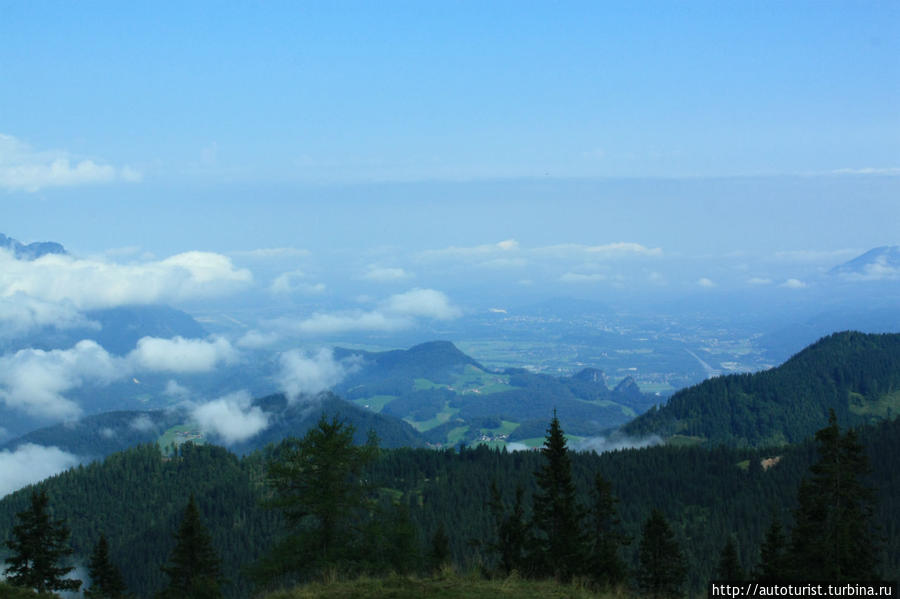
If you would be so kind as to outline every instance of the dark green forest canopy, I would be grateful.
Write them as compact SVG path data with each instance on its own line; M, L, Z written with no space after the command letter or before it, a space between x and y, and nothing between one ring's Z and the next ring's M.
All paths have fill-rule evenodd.
M831 335L808 347L777 368L757 373L716 377L676 393L664 407L647 412L622 428L631 435L659 434L665 437L683 435L713 444L722 443L743 446L767 446L801 442L827 424L829 410L833 409L843 426L856 426L900 415L900 334L866 334L855 332L845 332Z
M191 492L231 581L223 590L230 597L249 596L250 586L240 569L265 554L284 525L276 511L261 508L259 500L266 495L262 452L240 458L219 447L185 445L177 456L165 459L154 444L111 455L106 461L79 467L40 483L36 488L46 490L56 517L63 518L72 531L71 543L77 555L87 560L102 531L108 537L111 561L121 566L129 589L144 596L162 588L166 578L160 570L174 547L173 536ZM601 454L572 455L572 472L580 503L587 505L597 473L611 481L624 531L635 539L640 537L641 525L656 507L663 512L684 552L688 571L686 589L700 592L718 564L723 542L733 534L742 568L749 571L757 562L759 548L775 512L789 528L798 486L816 458L815 445L810 440L793 447L766 450L690 447L658 447ZM491 480L496 480L504 503L511 509L517 485L524 487L528 512L542 458L538 452L505 453L483 447L459 450L386 449L367 471L373 486L390 491L405 506L417 527L422 552L442 523L447 531L452 561L464 568L494 559L487 551L492 520L489 508ZM874 467L866 482L875 489L878 501L875 516L888 538L882 569L892 579L900 574L900 477L894 459L900 450L900 420L860 429L860 439ZM29 487L0 500L0 540L8 536L16 514L24 509L31 493ZM636 564L636 542L622 554L630 567ZM764 470L759 460L777 457L777 464Z

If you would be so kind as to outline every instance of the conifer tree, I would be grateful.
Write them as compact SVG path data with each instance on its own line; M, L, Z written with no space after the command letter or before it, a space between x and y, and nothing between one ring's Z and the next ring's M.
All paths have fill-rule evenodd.
M18 523L12 528L12 538L5 543L13 554L4 561L9 565L4 571L7 581L14 585L35 589L39 592L56 591L78 591L82 581L62 578L75 568L58 565L61 560L73 554L73 550L68 546L69 530L62 520L51 520L48 508L48 498L45 491L38 492L32 491L29 508L17 514Z
M508 575L515 569L524 574L530 573L527 564L527 551L530 540L528 524L525 520L524 507L524 489L517 485L514 505L511 513L507 515L495 480L491 488L491 501L490 508L495 521L496 535L496 542L490 546L500 557L500 567L503 574Z
M220 587L220 560L214 548L211 536L203 524L193 495L191 495L178 530L175 535L176 543L167 565L161 569L169 576L169 585L158 595L158 599L222 599Z
M735 543L733 538L729 537L721 553L720 558L714 577L716 580L731 581L740 581L744 579L745 575L741 566Z
M86 598L93 599L120 599L124 597L127 589L120 570L110 562L108 542L105 535L101 534L90 558L89 567L89 572L91 580L91 586L84 593Z
M546 464L534 475L539 489L533 500L533 526L535 533L533 549L536 574L552 576L565 583L584 570L585 540L581 526L583 512L576 500L576 491L571 472L571 463L566 440L555 412L548 429L541 452Z
M603 587L614 586L623 582L627 575L627 568L619 553L620 547L629 543L630 539L621 531L621 522L617 514L616 506L618 499L613 495L611 483L597 473L594 483L593 503L589 515L592 526L588 559L588 573L596 585Z
M638 589L656 599L666 597L676 597L681 595L686 573L686 567L681 550L664 516L658 509L654 509L644 524L639 549L639 569L637 573Z
M841 436L834 410L830 410L829 425L816 433L819 461L810 468L812 476L802 482L798 494L798 507L795 511L795 524L791 538L791 574L798 579L826 578L837 581L875 579L881 540L875 535L873 519L874 493L859 480L869 472L868 460L853 430Z
M256 578L261 581L290 573L312 572L323 567L335 565L347 559L353 543L359 541L359 531L352 525L364 517L369 488L362 479L363 468L378 456L377 438L371 433L366 446L353 445L354 427L341 422L335 417L328 420L323 412L318 422L302 439L286 439L267 463L268 478L274 493L269 505L281 510L293 533L282 540L254 569Z
M773 515L772 521L760 549L760 561L754 575L760 582L769 583L787 579L789 573L787 559L787 540L781 523L777 516Z
M441 521L431 540L430 549L428 556L430 569L433 572L438 570L449 561L450 555L449 538L446 531L445 524Z

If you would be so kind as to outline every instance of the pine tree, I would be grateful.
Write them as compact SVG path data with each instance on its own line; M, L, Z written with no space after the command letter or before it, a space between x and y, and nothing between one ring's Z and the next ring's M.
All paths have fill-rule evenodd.
M619 553L620 547L629 543L630 539L621 531L621 523L616 510L617 498L612 494L612 484L598 473L595 478L593 501L589 515L592 527L588 560L588 573L596 585L603 587L615 586L625 581L627 568Z
M58 566L59 561L73 554L73 550L67 544L70 532L62 520L51 520L48 508L48 498L45 491L38 492L32 491L30 507L24 511L17 514L18 522L12 529L12 538L6 542L7 547L12 551L12 555L5 560L9 565L4 572L8 582L14 585L35 589L39 592L56 591L78 591L82 581L62 578L75 567Z
M792 575L798 579L826 578L837 581L875 579L881 541L876 535L873 519L874 494L859 479L870 472L867 458L853 430L841 436L835 413L831 409L828 426L815 433L820 460L810 468L811 478L804 480L798 491L798 507L795 511L795 525L792 532L790 556Z
M449 561L450 555L449 539L445 526L442 520L431 539L430 550L428 556L430 570L433 572L438 570Z
M524 489L517 485L514 505L511 513L507 515L495 480L491 487L491 499L490 508L495 521L496 537L496 542L491 544L491 549L499 554L501 571L505 575L509 575L514 569L524 574L528 573L527 560L527 549L530 541L528 524L525 520L524 507Z
M317 424L301 439L286 439L267 463L268 478L275 495L268 505L280 509L294 533L280 542L256 568L256 578L261 581L289 573L310 572L346 561L353 543L359 541L358 529L352 526L364 517L369 488L362 479L363 468L378 456L377 438L371 433L366 446L353 445L354 427L341 422L335 417L329 421L323 413Z
M576 491L571 472L571 463L564 435L555 412L547 432L541 452L546 461L542 469L535 474L539 490L533 501L533 527L535 531L534 552L536 571L537 575L549 575L565 583L584 570L585 540L581 526L583 512L576 500Z
M158 599L222 599L220 587L220 560L214 548L211 536L203 524L193 495L191 495L178 530L175 536L176 544L170 556L169 563L161 569L169 576L169 585L158 595Z
M772 521L760 549L760 562L755 572L755 576L760 582L769 583L787 579L789 573L786 553L787 547L787 540L781 523L777 516L773 515Z
M86 598L93 599L120 599L124 597L127 589L119 569L110 562L107 537L102 533L94 549L89 562L89 572L91 579L91 587L84 592Z
M681 550L664 516L658 509L654 509L644 524L639 549L639 569L637 573L637 582L641 591L655 598L680 596L686 575L686 567Z
M744 572L741 566L735 543L733 538L730 536L721 553L720 558L714 577L716 580L731 581L742 581L745 576Z

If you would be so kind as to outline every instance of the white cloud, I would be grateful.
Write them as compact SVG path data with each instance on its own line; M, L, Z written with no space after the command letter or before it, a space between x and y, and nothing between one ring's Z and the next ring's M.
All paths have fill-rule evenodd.
M529 251L537 255L560 258L586 258L613 259L639 256L652 257L662 256L663 252L661 248L650 248L638 243L630 242L616 242L607 244L595 245L575 244L571 243L537 247Z
M411 278L413 275L401 268L381 267L370 265L368 270L363 276L364 279L376 282L383 283L402 281Z
M316 294L324 292L326 287L323 283L312 284L304 281L306 275L302 271L296 270L283 273L277 277L269 287L271 293L284 295L297 293L310 294Z
M167 382L163 392L167 396L178 399L187 399L190 395L190 390L173 379L167 380Z
M409 319L400 317L391 317L377 311L357 312L336 314L320 313L315 313L308 318L299 321L285 318L272 320L270 324L282 330L291 330L297 333L314 334L328 334L355 331L394 331L408 328L413 325L413 321Z
M900 175L900 167L863 167L861 168L846 168L833 170L831 174L848 175L883 175L896 176Z
M227 444L244 441L256 435L268 426L269 416L257 406L251 406L252 399L249 393L245 391L239 391L195 407L191 412L191 416L204 432L217 435Z
M705 277L703 277L697 280L697 285L706 288L712 288L716 286L716 283L710 279Z
M14 336L23 334L34 328L46 326L53 326L60 329L79 327L99 328L99 324L90 321L69 302L55 302L29 296L23 293L19 292L7 297L0 297L0 336Z
M280 369L278 380L280 388L291 401L295 401L302 395L308 395L315 394L330 388L337 384L349 373L358 368L358 360L354 359L339 361L335 360L331 349L324 348L313 354L309 354L296 350L291 350L280 355Z
M780 286L791 289L799 289L807 287L807 284L802 281L795 278L790 278L783 282Z
M751 285L755 285L760 286L765 285L769 285L773 283L773 279L762 277L753 277L748 279L747 283Z
M584 274L582 273L567 272L560 276L559 281L567 283L588 283L602 281L606 279L606 275L599 273Z
M8 251L0 250L0 297L9 297L21 294L49 302L68 302L77 309L83 310L131 304L144 304L215 296L242 288L252 281L252 274L247 270L234 268L229 258L219 254L204 252L188 252L172 256L161 261L121 264L95 259L79 259L66 255L46 255L32 261L18 260Z
M132 429L142 432L149 432L155 429L156 425L149 416L145 414L141 414L131 421L129 425Z
M460 309L452 304L444 293L431 289L414 289L407 292L396 294L381 302L376 309L368 311L353 311L335 314L318 312L303 320L284 318L276 319L267 323L273 328L279 331L291 331L295 333L317 335L339 333L353 331L396 331L414 326L417 318L447 320L459 317L462 313Z
M572 443L572 449L575 451L592 451L598 453L628 449L649 447L662 444L662 439L656 435L651 435L647 437L637 438L633 438L624 436L612 435L608 437L601 436L586 438Z
M137 368L146 370L184 373L189 372L209 372L221 363L233 363L238 359L238 353L225 338L215 337L208 340L198 339L187 339L177 336L169 339L150 337L141 338L138 342L135 350L129 353L128 358Z
M387 312L404 317L409 316L431 318L441 320L449 320L461 316L462 312L450 303L449 298L442 292L431 289L417 289L391 296L383 305L383 309Z
M71 349L50 351L27 349L0 357L0 400L10 408L21 410L33 415L60 419L73 418L80 415L81 409L76 403L64 397L64 393L85 383L107 384L128 375L128 368L123 359L113 357L94 341L82 340Z
M239 347L250 349L261 349L275 344L282 336L276 332L262 332L254 329L247 332L237 340L235 344Z
M860 249L846 248L835 250L799 250L781 251L775 252L774 257L775 261L802 263L832 263L840 261L849 257L853 257L861 253Z
M119 168L89 159L74 159L65 152L56 150L44 151L35 150L13 136L0 134L0 188L33 192L46 188L108 183L118 181L133 182L140 181L142 177L141 173L135 169L127 166Z
M30 484L35 483L75 466L80 463L79 458L54 446L48 447L29 443L18 446L14 451L4 450L0 451L0 498Z

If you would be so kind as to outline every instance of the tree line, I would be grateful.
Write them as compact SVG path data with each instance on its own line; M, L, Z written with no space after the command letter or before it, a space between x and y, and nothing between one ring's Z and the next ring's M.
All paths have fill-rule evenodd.
M526 578L586 579L599 588L630 584L654 596L674 596L698 586L692 579L848 579L875 578L883 565L874 523L882 518L873 492L866 483L867 458L857 432L840 433L834 412L813 443L800 448L769 471L762 471L759 453L733 449L657 448L591 456L571 453L557 418L551 420L541 452L506 453L484 448L447 452L416 450L379 451L376 439L355 446L353 426L325 417L301 439L289 439L242 463L217 449L185 446L169 462L146 449L135 451L137 462L172 483L205 480L202 507L192 494L164 536L172 540L155 545L170 548L153 585L134 585L133 567L120 572L113 563L134 565L140 547L128 546L113 555L109 541L129 527L127 512L90 522L94 537L87 597L123 597L128 591L161 597L215 597L247 594L252 583L258 588L301 582L331 571L346 574L431 571L448 562L481 569L486 575L506 575L514 570ZM66 520L51 518L46 485L33 490L25 510L18 511L8 542L7 577L12 583L43 591L77 589L76 581L66 578L72 553ZM732 493L722 511L738 517L752 508L759 529L755 535L704 509L698 499L721 503ZM220 532L222 516L248 540L236 562ZM897 444L896 422L863 433L869 443ZM699 562L694 527L703 519L702 532L714 546L714 558ZM254 508L244 511L233 496L233 485L245 485ZM124 478L146 494L139 470ZM734 496L735 488L749 495L755 506L744 505ZM707 469L708 479L688 475L699 468ZM73 489L98 478L73 479ZM214 469L223 479L209 479ZM746 471L738 466L746 455ZM141 459L153 454L156 462Z

